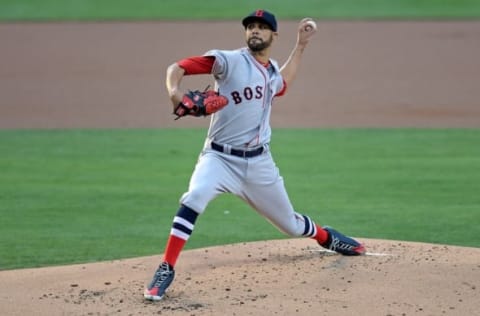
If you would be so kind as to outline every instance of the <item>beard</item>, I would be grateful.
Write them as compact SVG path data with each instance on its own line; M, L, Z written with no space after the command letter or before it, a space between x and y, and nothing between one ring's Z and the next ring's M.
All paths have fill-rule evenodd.
M273 36L271 36L267 41L263 41L262 39L256 37L252 37L248 39L247 44L249 49L253 52L258 52L262 51L267 48L271 45L273 40Z

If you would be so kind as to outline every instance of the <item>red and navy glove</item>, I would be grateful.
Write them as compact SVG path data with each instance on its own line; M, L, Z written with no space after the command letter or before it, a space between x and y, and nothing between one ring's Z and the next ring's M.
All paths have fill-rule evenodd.
M176 120L184 116L189 115L198 117L201 116L206 116L214 113L220 110L225 107L228 103L228 99L225 97L212 90L208 90L208 86L207 89L202 92L198 90L190 91L184 95L181 102L177 106L174 110L173 114L177 116L175 119Z

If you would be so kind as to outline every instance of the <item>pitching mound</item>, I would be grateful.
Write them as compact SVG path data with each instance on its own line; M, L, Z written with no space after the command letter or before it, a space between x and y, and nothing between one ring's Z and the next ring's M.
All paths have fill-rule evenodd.
M346 257L323 251L309 239L293 239L239 244L193 250L184 252L176 269L177 277L163 301L154 303L144 301L142 294L143 288L150 278L159 260L157 256L79 265L7 271L0 272L1 285L0 308L3 315L245 315L469 315L475 315L480 309L479 291L480 283L480 249L419 243L362 239L368 246L369 255L360 257Z

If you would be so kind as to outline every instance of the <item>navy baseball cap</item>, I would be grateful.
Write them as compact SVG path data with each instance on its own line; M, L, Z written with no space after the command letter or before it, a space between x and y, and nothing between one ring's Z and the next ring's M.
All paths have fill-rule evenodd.
M242 20L242 23L245 28L251 23L255 21L257 21L262 22L266 24L270 27L272 31L276 32L277 30L277 22L275 16L271 13L265 10L256 10L250 14Z

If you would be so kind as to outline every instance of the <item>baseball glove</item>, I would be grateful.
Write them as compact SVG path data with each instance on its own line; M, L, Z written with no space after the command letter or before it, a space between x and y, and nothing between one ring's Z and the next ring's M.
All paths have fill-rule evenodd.
M174 120L177 120L182 117L188 115L199 117L200 116L206 116L214 113L220 110L225 107L228 103L228 99L225 97L220 95L216 92L212 90L208 90L209 86L202 92L198 90L193 91L189 90L183 97L181 102L177 106L174 110L173 114L177 116Z

